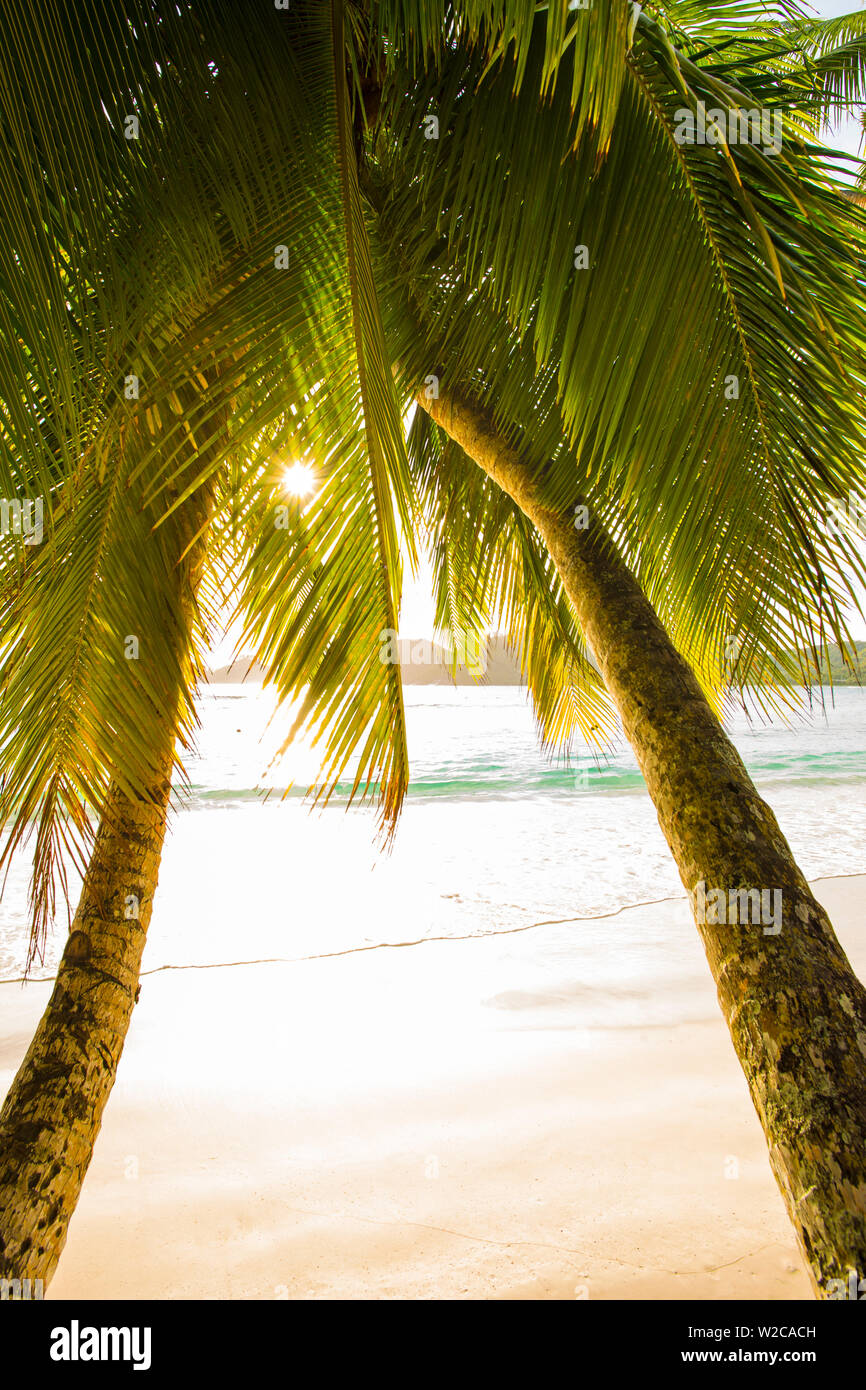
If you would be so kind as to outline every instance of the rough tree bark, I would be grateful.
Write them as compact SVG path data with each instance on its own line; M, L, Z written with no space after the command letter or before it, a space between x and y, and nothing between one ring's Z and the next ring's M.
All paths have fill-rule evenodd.
M75 917L48 1005L0 1112L0 1278L50 1281L63 1248L117 1070L137 994L141 958L149 923L165 830L173 760L168 748L158 786L151 788L152 800L132 802L112 786L96 839ZM132 894L138 902L138 918L126 916Z
M117 1070L138 992L141 960L151 914L165 832L174 761L175 711L165 710L163 748L153 750L156 771L152 785L131 801L114 784L110 787L70 933L46 1010L0 1111L0 1279L29 1281L32 1297L39 1279L46 1289L63 1249ZM187 625L191 622L205 555L205 533L195 538L211 512L212 488L204 483L185 510L180 550L195 542L177 565L177 600Z
M577 531L571 515L557 514L540 505L518 453L500 438L484 411L440 387L439 399L419 398L419 404L522 509L544 539L637 757L660 822L692 904L729 1030L769 1146L770 1160L819 1297L846 1297L866 1273L866 990L855 975L826 914L809 889L772 812L758 794L738 754L711 709L690 667L677 651L642 590L598 524ZM781 925L723 925L735 913L718 908L735 889L776 890L781 893Z

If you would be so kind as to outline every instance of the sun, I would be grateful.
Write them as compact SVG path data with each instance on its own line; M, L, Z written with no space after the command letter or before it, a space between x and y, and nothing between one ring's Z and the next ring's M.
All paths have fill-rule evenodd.
M292 496L301 497L309 496L315 489L316 481L314 469L308 464L296 462L284 468L282 482L284 490Z

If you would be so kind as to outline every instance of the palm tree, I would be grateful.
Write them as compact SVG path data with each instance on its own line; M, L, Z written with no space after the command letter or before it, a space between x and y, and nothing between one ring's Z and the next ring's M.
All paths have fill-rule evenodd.
M707 35L679 41L679 89L658 79L671 71L665 33L642 17L604 169L592 177L592 150L568 163L571 128L568 92L553 93L544 112L531 117L504 73L481 83L479 58L470 45L413 87L405 71L380 150L377 202L393 268L412 302L396 341L409 380L417 387L434 374L437 391L419 390L418 403L437 421L441 487L444 434L481 468L514 500L542 537L617 707L692 903L725 1016L769 1144L771 1161L818 1291L832 1294L865 1260L863 1143L851 1141L866 1123L866 993L707 701L723 682L728 637L734 634L738 684L778 677L787 651L802 651L804 676L814 666L802 638L825 623L845 641L837 595L845 577L820 531L832 499L862 488L857 426L842 398L834 426L823 406L845 372L857 395L863 367L862 234L841 198L819 176L803 133L851 83L850 65L861 62L863 17L858 18L860 40L845 63L831 37L807 101L800 71L784 65L789 97L775 106L788 150L725 143L718 156L676 137L680 109L722 108L730 132L733 112L766 102L770 75L765 38L717 37L706 53ZM777 889L785 906L780 934L744 930L703 910L703 890L712 883L730 901L752 886ZM451 558L450 580L484 596L487 533L475 509L441 539ZM848 222L851 247L843 256L850 287L831 300L820 257ZM506 316L554 380L526 392L527 365L508 342L496 313ZM449 147L436 163L411 135L435 100ZM527 60L526 91L542 73L541 44ZM568 258L575 240L588 250L592 273ZM592 524L576 529L574 503L588 501ZM670 311L686 283L690 302L681 316ZM739 256L725 253L737 220ZM536 421L554 422L546 439L536 439ZM796 28L814 51L817 30ZM640 304L639 330L628 321L631 305ZM481 193L467 170L484 167ZM663 213L649 186L669 194Z
M236 580L237 552L264 550L274 519L283 452L317 447L329 474L312 526L294 517L289 542L302 544L293 574L314 616L299 638L325 667L346 709L364 720L367 743L359 765L381 774L385 814L394 816L407 778L399 675L367 660L379 629L394 626L399 563L395 515L383 502L402 455L401 429L377 327L356 184L351 183L348 89L338 29L327 11L311 8L300 45L293 30L212 13L205 33L195 8L108 3L66 14L59 25L37 6L14 6L3 15L4 224L15 230L2 247L4 494L48 500L45 543L13 553L3 573L3 818L10 827L6 855L34 832L33 952L39 951L68 854L85 869L83 894L46 1013L0 1116L0 1270L50 1279L80 1190L137 995L138 968L154 895L176 743L187 743L193 726L193 694L211 607ZM355 583L313 561L343 536L352 534ZM314 613L342 588L343 615L329 646ZM278 566L257 589L261 614L284 602ZM92 847L92 814L101 824Z
M423 0L305 4L267 14L129 0L50 17L21 0L2 16L2 127L10 154L0 178L10 237L1 250L3 488L51 501L44 547L16 553L5 569L2 670L7 854L35 827L33 923L38 950L69 851L86 864L94 813L102 818L52 1000L0 1114L0 1274L49 1279L62 1249L128 1027L157 874L176 742L188 740L206 615L220 597L236 602L272 679L324 745L322 796L351 765L354 794L375 793L390 834L409 780L399 669L379 662L379 633L397 625L401 534L412 558L415 533L432 536L442 625L479 628L496 611L520 648L544 737L553 743L621 716L688 891L781 888L785 912L780 936L699 923L734 1041L770 1144L771 1159L819 1292L866 1263L864 1184L866 996L717 718L727 688L752 682L782 702L785 676L817 669L821 643L845 638L844 601L861 566L851 537L823 533L829 501L862 484L863 220L824 171L810 134L825 111L857 91L860 30L824 37L789 5L762 25L752 5L669 3L652 17L622 2L579 10L474 0L443 8ZM697 119L700 101L729 113L748 106L784 119L784 148L677 141L683 109ZM286 453L315 456L322 488L305 513L278 506ZM422 405L405 452L400 407L415 394Z

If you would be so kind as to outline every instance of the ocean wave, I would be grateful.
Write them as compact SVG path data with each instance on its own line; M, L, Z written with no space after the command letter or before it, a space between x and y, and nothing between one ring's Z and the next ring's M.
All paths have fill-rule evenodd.
M458 800L491 798L524 798L637 794L645 792L644 778L638 769L620 767L528 769L513 773L499 767L481 768L468 767L457 772L445 769L414 773L407 793L411 800ZM866 780L866 754L812 755L808 754L749 761L748 770L756 782L830 787ZM303 800L311 795L305 784L279 787L213 787L192 783L187 794L199 803L225 803L287 798ZM347 779L336 783L329 799L332 805L346 805L352 798L352 781ZM378 783L372 783L369 790L373 797L378 792Z

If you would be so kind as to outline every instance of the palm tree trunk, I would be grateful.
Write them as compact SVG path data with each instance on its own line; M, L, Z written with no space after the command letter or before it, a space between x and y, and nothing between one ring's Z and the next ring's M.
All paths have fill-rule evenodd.
M152 906L165 831L173 759L170 746L151 800L130 801L113 786L97 834L76 914L47 1007L0 1112L0 1278L41 1280L46 1288L63 1248L114 1080L138 992L140 963Z
M437 399L418 398L422 407L522 509L543 537L623 723L692 905L729 1030L769 1145L770 1160L819 1297L845 1297L866 1272L866 990L855 975L826 914L812 894L770 809L758 794L740 758L708 704L692 670L676 650L648 600L600 527L576 530L572 518L541 506L520 456L496 432L484 411L445 391ZM781 907L754 920L757 901L737 891L770 890L762 905Z
M114 783L109 789L76 913L47 1008L0 1111L0 1279L40 1281L39 1291L47 1287L63 1249L115 1078L138 992L141 959L151 915L165 833L174 761L176 711L164 710L164 747L155 750L153 783L132 801ZM213 478L201 484L180 516L176 600L187 630L191 625L206 552L206 530L213 509ZM214 417L211 449L223 444L227 415L223 410ZM191 409L199 393L183 386L178 394Z

